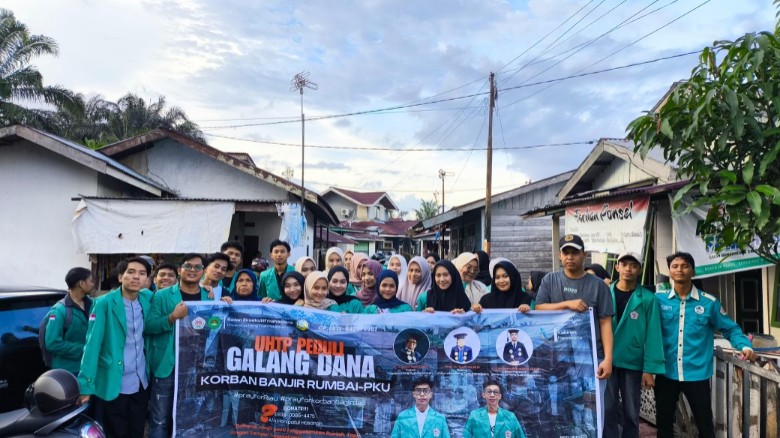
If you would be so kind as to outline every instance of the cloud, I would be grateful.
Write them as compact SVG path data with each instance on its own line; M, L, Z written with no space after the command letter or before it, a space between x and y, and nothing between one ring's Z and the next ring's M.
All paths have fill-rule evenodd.
M715 40L737 38L746 32L774 28L774 6L763 0L710 3L658 31L649 34L695 6L686 2L666 2L667 7L626 2L612 5L593 2L566 24L550 33L584 3L573 0L462 1L436 0L412 3L387 0L372 1L308 2L297 0L269 0L261 2L203 0L70 2L67 6L56 0L7 0L8 6L34 33L52 36L60 43L61 55L36 61L47 83L58 83L85 94L99 93L112 100L131 90L150 98L163 93L170 103L181 107L209 134L298 145L301 139L300 94L289 89L292 76L306 70L319 89L303 91L303 110L308 118L441 100L445 101L380 113L305 122L306 144L392 148L387 152L306 148L307 184L318 190L335 183L347 187L387 190L403 199L428 198L441 189L438 169L455 173L444 181L448 206L478 199L484 190L486 161L485 147L487 138L487 75L496 71L499 92L493 130L493 187L510 187L528 179L538 180L578 167L594 145L553 146L527 149L501 149L624 136L627 123L654 105L673 81L687 77L697 58L692 56L564 81L551 86L528 84L700 49ZM216 148L251 153L257 163L278 174L288 166L300 170L300 148L207 137ZM408 148L469 149L464 151L410 152ZM617 25L620 29L601 36Z

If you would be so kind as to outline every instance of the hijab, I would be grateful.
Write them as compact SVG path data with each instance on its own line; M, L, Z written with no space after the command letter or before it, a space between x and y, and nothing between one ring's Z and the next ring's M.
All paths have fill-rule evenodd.
M543 271L530 271L530 278L534 295L537 293L541 284L542 280L547 273Z
M317 270L317 264L312 257L304 256L299 258L298 258L294 266L295 271L300 272L301 272L302 268L306 261L311 261L314 265L314 270Z
M357 287L362 283L361 272L358 272L358 268L359 264L363 261L368 260L368 256L364 253L359 252L354 254L350 261L349 267L348 267L350 274L348 281Z
M239 295L237 290L234 287L233 295L233 300L238 301L259 301L260 299L256 292L258 289L258 282L257 277L253 271L249 269L243 269L238 272L236 276L236 280L243 274L247 274L252 282L252 292L247 296L243 296Z
M390 261L394 258L398 260L400 262L401 266L401 271L397 276L399 280L399 281L404 278L406 277L408 265L406 260L403 256L399 254L395 254L390 257L387 262L387 266L389 267Z
M345 289L344 293L338 296L333 295L330 290L330 285L329 288L328 298L334 300L338 305L343 304L353 300L357 300L358 298L352 295L348 295ZM341 272L348 281L349 279L349 271L345 267L341 266L334 266L328 271L327 278L329 283L336 272Z
M475 279L481 282L487 286L491 286L491 276L493 271L490 267L490 258L488 254L484 251L476 251L476 255L478 256L479 270L478 274L476 275Z
M591 270L593 271L595 276L596 276L602 280L607 279L610 277L609 273L606 271L604 267L599 264L591 264L585 266L585 271Z
M397 274L390 270L383 270L377 278L377 287L376 285L377 292L376 296L372 304L381 309L388 309L397 307L407 303L397 298L399 284L399 280ZM389 299L385 299L378 291L383 280L389 278L395 283L396 289L396 294Z
M510 261L506 258L502 257L497 257L493 259L492 259L489 264L489 271L491 276L494 274L495 266L498 262L503 261Z
M495 266L493 272L493 278L495 278L497 268L502 268L507 272L510 282L510 287L508 291L500 291L496 285L494 284L490 293L482 297L479 303L484 309L510 309L519 307L522 304L531 304L532 297L523 291L521 276L515 265L508 261L499 261Z
M469 252L463 252L455 258L452 262L457 270L460 278L460 272L462 271L463 267L473 260L479 262L479 258L476 254Z
M299 272L295 271L289 271L283 275L282 279L282 283L281 298L276 302L282 304L295 305L298 299L304 299L304 286L305 280L303 276ZM289 298L284 291L284 285L286 281L290 277L294 278L298 282L301 287L301 295L296 299Z
M403 301L412 306L413 310L416 310L417 303L417 299L421 293L429 290L432 282L430 268L426 259L420 256L416 256L411 259L409 265L414 264L418 265L422 273L421 281L417 284L412 284L408 278L408 266L407 269L407 276L400 279L400 284L398 292L396 296Z
M437 311L449 311L456 309L470 310L471 304L464 290L463 283L460 275L454 264L447 260L440 260L433 268L431 289L428 291L426 307L431 307ZM441 289L437 284L435 280L435 272L441 268L447 269L452 281L448 289Z
M322 310L326 310L337 303L333 300L326 297L319 303L314 303L310 295L310 291L316 282L321 279L328 281L327 275L321 271L312 271L306 278L304 286L304 307L314 308Z
M341 248L337 247L331 247L326 251L325 258L325 262L326 266L329 270L333 266L329 266L328 262L329 258L330 255L334 253L338 255L339 255L343 266L345 258L344 256L344 252ZM347 280L349 281L349 276L347 276Z
M379 283L378 282L379 275L382 271L382 267L376 260L369 260L364 264L363 269L368 268L377 280L374 286L369 288L362 285L362 280L360 290L356 294L365 307L366 306L370 305L376 297Z

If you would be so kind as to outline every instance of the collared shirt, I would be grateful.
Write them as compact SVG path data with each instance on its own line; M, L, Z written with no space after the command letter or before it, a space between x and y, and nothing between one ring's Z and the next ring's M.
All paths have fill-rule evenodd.
M418 429L419 436L422 436L425 420L426 420L429 409L429 408L422 412L417 409L417 407L415 407Z
M717 298L694 287L685 299L681 299L674 290L670 291L657 292L655 296L659 304L661 316L661 326L667 378L680 381L698 381L710 379L713 373L714 331L718 330L729 340L734 348L739 350L753 347L738 325L729 317Z
M124 367L120 393L125 394L133 394L148 387L148 382L146 374L146 362L144 350L144 340L143 336L144 324L144 317L142 308L138 299L131 301L123 296L122 298L124 305L126 320L126 332L125 345L123 357Z

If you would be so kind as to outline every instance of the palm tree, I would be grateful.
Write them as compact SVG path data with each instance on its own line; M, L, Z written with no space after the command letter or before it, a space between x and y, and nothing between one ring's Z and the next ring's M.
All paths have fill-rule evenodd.
M50 118L51 112L44 109L29 108L21 104L46 104L76 112L84 105L80 96L60 86L44 86L42 75L30 62L33 58L45 55L58 55L58 47L54 39L41 35L30 35L27 26L17 20L10 10L0 8L0 126L15 123L23 123L44 128L53 122Z
M195 123L190 120L182 109L176 106L166 107L166 100L164 96L159 96L156 102L148 102L133 93L128 93L113 104L108 104L108 124L109 132L120 139L128 138L153 129L163 128L187 135L200 141L204 141L203 134Z
M421 200L420 207L419 209L415 209L416 219L420 221L428 219L437 215L439 207L435 200Z

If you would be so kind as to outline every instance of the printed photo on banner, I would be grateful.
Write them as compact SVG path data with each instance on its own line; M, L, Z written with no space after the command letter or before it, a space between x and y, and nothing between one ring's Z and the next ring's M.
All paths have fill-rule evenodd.
M597 398L592 325L588 314L569 312L517 312L513 310L488 310L479 314L453 315L444 311L428 316L423 326L418 313L351 315L271 304L237 303L227 307L195 302L188 304L189 316L178 321L174 435L185 437L211 436L216 437L254 436L261 437L297 436L320 437L402 437L418 427L414 408L427 410L423 436L482 436L488 407L498 408L502 419L498 436L557 437L571 436L595 437L601 400Z

